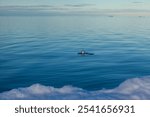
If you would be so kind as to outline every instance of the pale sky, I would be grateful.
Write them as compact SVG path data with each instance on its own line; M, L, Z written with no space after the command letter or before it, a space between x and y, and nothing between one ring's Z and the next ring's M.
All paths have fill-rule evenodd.
M140 15L145 14L149 15L150 13L150 0L0 0L0 14L15 14L19 13L32 14L37 13L35 14L48 13L52 14L51 13L55 14L62 13L67 13L71 14L76 13L76 14L81 13L79 14L86 13L104 14L109 12L110 14L115 13L126 14L131 13L135 14L135 13Z

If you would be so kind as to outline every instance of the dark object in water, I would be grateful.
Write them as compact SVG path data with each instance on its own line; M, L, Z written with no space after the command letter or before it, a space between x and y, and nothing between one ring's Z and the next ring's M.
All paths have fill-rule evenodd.
M94 53L90 53L83 50L78 53L80 55L94 55Z
M113 16L107 16L110 17L115 17Z

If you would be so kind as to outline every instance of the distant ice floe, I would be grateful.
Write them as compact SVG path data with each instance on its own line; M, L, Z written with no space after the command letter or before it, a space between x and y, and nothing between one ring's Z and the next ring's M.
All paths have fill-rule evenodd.
M7 99L14 100L36 100L42 99L45 100L58 100L58 99L62 100L66 100L70 99L77 100L84 99L82 100L99 99L97 100L105 99L109 99L109 100L113 99L117 100L116 99L130 100L128 99L134 100L141 99L139 100L150 99L150 76L142 78L137 78L129 79L124 82L121 84L116 88L107 90L107 89L100 90L94 91L88 91L83 89L70 86L65 86L61 88L56 88L49 86L44 86L40 84L35 84L29 87L25 88L20 88L11 90L11 91L0 93L0 97L1 101L2 99L7 100Z

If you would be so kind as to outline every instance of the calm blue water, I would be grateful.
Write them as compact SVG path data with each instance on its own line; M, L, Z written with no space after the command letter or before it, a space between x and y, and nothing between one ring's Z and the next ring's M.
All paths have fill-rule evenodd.
M26 87L36 83L57 87L61 87L65 85L70 85L88 90L95 90L105 88L107 89L116 87L126 79L142 76L150 75L150 17L109 17L87 16L70 16L30 17L16 17L0 17L0 92L1 92L20 87ZM96 55L91 56L80 56L76 53L83 49Z

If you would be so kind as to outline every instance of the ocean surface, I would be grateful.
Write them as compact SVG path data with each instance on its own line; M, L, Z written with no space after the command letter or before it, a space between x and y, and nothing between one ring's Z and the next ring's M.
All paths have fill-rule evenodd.
M12 89L18 92L22 88L29 87L22 92L34 89L39 92L41 91L48 91L52 89L57 89L57 92L64 91L86 92L86 95L90 93L94 97L97 93L94 92L106 90L105 92L119 88L120 84L134 80L135 84L139 83L139 86L146 86L150 90L150 77L146 77L150 75L150 17L142 17L132 16L128 17L122 16L111 17L103 16L0 16L0 98L5 99L8 95L4 96L5 93L9 93L10 98L12 94L13 96ZM84 50L90 53L94 53L94 55L90 55L82 56L77 54L82 50ZM127 87L135 86L130 82ZM41 90L43 86L45 90ZM101 94L100 97L104 97ZM150 94L150 92L146 93Z

